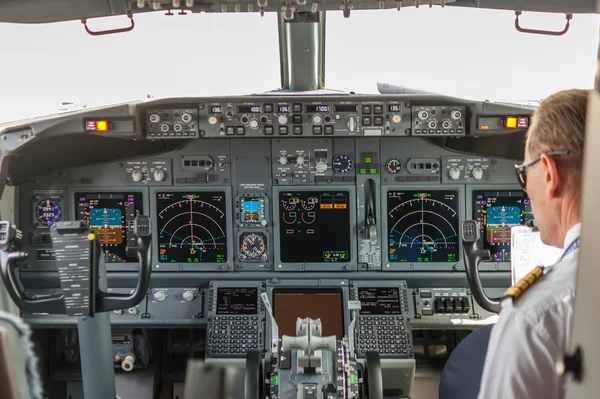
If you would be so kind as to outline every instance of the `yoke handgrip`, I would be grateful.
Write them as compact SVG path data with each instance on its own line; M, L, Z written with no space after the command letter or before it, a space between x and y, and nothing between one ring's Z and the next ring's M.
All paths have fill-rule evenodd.
M502 298L494 298L487 296L482 285L478 269L479 262L488 261L492 258L489 250L484 250L479 247L480 235L479 227L476 222L472 220L461 222L461 230L465 267L468 282L474 298L479 305L486 310L495 313L499 313L501 309L500 303Z
M139 271L138 278L134 292L130 294L123 294L100 292L98 294L96 305L96 312L104 312L134 307L142 301L146 295L149 285L151 273L151 245L150 220L149 216L139 215L135 218L134 225L134 234L136 237L136 246L126 248L126 256L137 256L139 264Z

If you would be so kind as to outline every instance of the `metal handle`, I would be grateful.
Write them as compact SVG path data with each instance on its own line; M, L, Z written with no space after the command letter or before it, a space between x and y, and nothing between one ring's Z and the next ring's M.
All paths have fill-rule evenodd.
M521 27L519 21L519 16L523 13L520 11L515 11L515 27L518 31L523 33L538 34L556 36L560 36L565 34L569 30L570 26L570 21L574 16L571 14L565 14L566 22L565 26L562 31L555 31L541 30Z
M93 36L99 36L113 34L128 32L134 29L135 25L132 15L128 15L128 16L130 20L130 26L126 27L107 30L99 31L93 31L87 27L87 19L82 19L81 21L84 25L84 27L87 33Z
M494 298L487 296L482 285L478 269L479 263L483 261L489 261L491 257L490 251L479 248L479 241L480 237L479 228L476 221L471 220L462 222L461 227L465 267L468 283L472 292L473 297L482 308L493 313L499 313L501 309L500 303L503 298Z

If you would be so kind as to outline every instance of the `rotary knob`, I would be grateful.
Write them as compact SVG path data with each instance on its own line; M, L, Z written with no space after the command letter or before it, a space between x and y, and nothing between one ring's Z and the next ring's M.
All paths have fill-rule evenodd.
M452 167L449 171L449 175L451 179L456 180L460 178L460 170L456 167Z
M155 300L159 301L160 302L164 301L167 298L167 294L163 291L156 291L154 295Z
M165 174L163 170L161 169L156 169L153 174L154 178L155 181L159 182L164 180L165 176Z
M157 114L151 114L149 118L150 122L154 123L158 123L160 120L160 116Z
M250 122L249 126L253 129L257 129L259 125L259 121L256 119L251 119Z
M128 309L128 313L131 315L137 315L138 312L137 308L133 307Z
M461 119L462 115L461 111L455 110L454 109L451 113L451 118L455 120Z
M326 171L328 168L327 164L324 162L320 161L316 163L316 170L318 173L322 173Z
M278 121L280 125L286 125L288 122L288 117L285 115L281 115L278 117Z
M141 181L143 177L143 173L138 169L136 169L132 171L131 176L133 181L135 182L139 182Z
M300 156L298 156L296 160L297 164L298 165L300 166L304 165L305 160L304 157Z
M279 163L283 165L287 164L288 160L286 156L280 156L279 161Z
M314 115L312 119L313 119L313 123L316 125L318 125L322 123L322 119L321 115L315 114L317 115Z
M196 296L195 295L193 291L186 291L184 292L183 292L182 296L185 301L190 302L194 300Z
M188 123L192 121L192 116L189 114L188 113L184 113L181 117L182 121L186 123Z
M474 167L476 168L473 168L472 173L473 178L477 180L481 180L483 176L483 172L482 168L478 167Z

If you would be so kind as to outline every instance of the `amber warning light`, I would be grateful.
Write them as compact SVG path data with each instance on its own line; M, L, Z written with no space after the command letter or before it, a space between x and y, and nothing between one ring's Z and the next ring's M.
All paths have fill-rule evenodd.
M519 129L526 128L529 126L529 118L527 117L522 117L510 116L505 118L504 123L505 121L505 127L508 128L512 129L519 128Z
M105 120L87 120L86 123L86 131L90 131L105 132L111 129L111 124L109 121Z

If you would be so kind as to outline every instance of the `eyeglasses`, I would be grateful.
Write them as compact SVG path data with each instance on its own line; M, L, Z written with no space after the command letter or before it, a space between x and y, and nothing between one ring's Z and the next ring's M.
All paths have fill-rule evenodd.
M520 165L514 165L518 181L525 192L526 189L527 173L527 169L541 161L541 156L534 160L527 163L524 163ZM552 156L565 155L569 154L569 150L556 150L558 151L553 151L545 153L548 156Z

